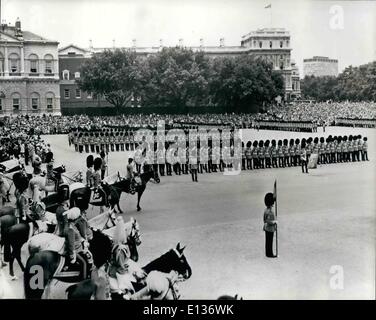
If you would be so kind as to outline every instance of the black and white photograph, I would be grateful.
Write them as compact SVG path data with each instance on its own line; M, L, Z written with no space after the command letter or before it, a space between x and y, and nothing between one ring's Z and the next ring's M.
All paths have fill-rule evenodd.
M218 310L203 304L180 310L151 303L142 313L152 318L164 313L172 318L179 315L233 313L230 300L375 300L376 234L376 1L278 0L0 0L0 300L114 300L130 307L133 300L226 300L227 308Z

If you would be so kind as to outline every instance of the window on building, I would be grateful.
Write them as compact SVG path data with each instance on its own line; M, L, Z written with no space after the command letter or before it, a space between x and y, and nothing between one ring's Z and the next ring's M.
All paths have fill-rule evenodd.
M18 55L14 53L13 53L9 56L9 60L10 68L11 73L15 73L19 72L20 68L19 66L20 60Z
M35 97L31 99L31 103L32 109L37 110L39 106L39 99Z
M50 54L48 54L44 56L45 68L45 74L52 74L53 72L53 56Z
M67 70L65 70L61 73L63 73L63 79L65 80L69 80L69 71Z
M75 91L75 97L78 99L82 98L81 97L81 90L77 88Z
M47 98L46 101L47 109L53 109L53 98Z
M270 41L269 44L270 48L272 48L272 41Z
M31 54L29 57L30 69L30 73L37 73L38 71L38 56L34 54Z
M3 109L3 100L4 99L0 98L0 113Z
M18 111L20 108L20 99L18 98L13 98L12 100L13 106L13 110Z
M289 47L289 41L287 39L286 44L286 46Z
M259 48L262 48L262 41L259 41Z
M256 47L257 43L256 41L253 41L253 46Z
M284 47L283 46L283 41L280 41L280 48Z
M64 89L64 97L65 99L69 99L70 97L70 90L68 89Z
M80 72L75 72L74 77L75 75L75 79L79 79L80 77Z
M37 73L37 62L36 60L32 60L31 62L30 60L30 72L33 73Z

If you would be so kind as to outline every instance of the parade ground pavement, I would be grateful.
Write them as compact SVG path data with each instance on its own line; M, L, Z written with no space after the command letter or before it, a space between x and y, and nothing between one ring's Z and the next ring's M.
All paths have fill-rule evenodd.
M186 246L185 253L194 274L189 280L178 285L183 299L215 299L224 294L239 295L246 299L375 299L375 187L376 129L329 127L324 134L320 127L318 133L301 133L280 131L252 130L243 130L243 140L297 138L334 135L360 134L368 137L370 161L324 165L303 174L300 167L242 171L240 175L230 176L219 173L199 174L197 183L192 182L190 175L162 177L160 185L149 181L141 202L142 212L136 212L136 196L122 194L121 203L124 220L134 217L139 221L143 243L139 246L140 266L144 265L174 247L179 242ZM264 194L272 191L275 178L278 186L278 259L265 258L265 236L263 230ZM65 164L68 171L81 170L85 173L86 153L79 154L69 147L67 135L42 136L52 146L56 165ZM3 268L2 284L6 291L5 298L23 298L22 274L16 262L17 281L10 281L7 267ZM124 177L128 154L124 152L109 153L109 174L120 172ZM88 208L88 218L98 215L98 208ZM22 259L26 262L26 251L24 247ZM343 287L340 279L343 275Z

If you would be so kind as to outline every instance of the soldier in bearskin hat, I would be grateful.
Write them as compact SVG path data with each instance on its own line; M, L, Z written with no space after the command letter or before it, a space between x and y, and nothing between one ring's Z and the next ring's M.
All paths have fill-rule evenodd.
M365 161L369 161L368 156L368 145L367 141L368 139L367 137L363 137L362 152L362 160Z
M289 152L290 162L290 166L294 166L295 152L295 148L294 139L290 139L289 142Z
M300 165L300 139L296 138L298 139L295 139L294 153L295 153L294 160L294 166Z
M278 256L273 254L273 242L274 232L276 231L277 227L277 221L274 212L273 208L274 202L274 197L273 193L267 193L264 198L264 202L266 207L264 211L263 218L264 225L263 229L265 232L265 249L266 257L271 258L275 258Z
M325 143L325 139L324 137L320 137L319 152L319 159L318 163L321 164L325 164L325 147L326 149Z
M246 166L248 170L252 170L252 142L250 141L248 141L246 145L246 149L245 153L246 159Z
M300 156L300 160L302 171L303 173L308 173L308 166L307 168L308 161L306 147L306 140L307 139L303 138L301 143ZM305 172L304 171L305 169Z
M336 162L338 163L342 162L341 155L341 148L342 138L341 136L337 136L335 147Z
M353 138L352 135L349 135L347 143L347 154L348 162L351 162L352 160L352 151L353 153L352 142Z
M265 143L265 167L267 168L271 168L271 151L270 140L266 140Z
M330 159L331 163L336 163L335 151L336 149L337 138L335 135L333 138L332 136L330 147Z
M284 158L283 151L283 144L282 140L278 140L277 154L278 158L278 167L283 167L283 162Z
M348 137L346 135L343 137L342 148L341 146L342 156L342 160L343 162L347 162L348 161L347 157L348 155L347 156L348 141Z
M258 151L259 153L258 149L259 150L258 146L258 142L256 139L253 143L253 157L254 169L259 169L260 165L259 162Z
M271 165L273 168L277 168L278 167L277 160L278 152L277 148L277 144L276 140L273 139L271 142L271 149L272 161Z
M283 162L285 168L287 166L290 167L289 156L289 152L288 141L289 140L285 139L283 141L283 149L284 160Z
M258 156L259 160L260 168L264 169L265 167L265 151L264 142L263 140L259 140Z

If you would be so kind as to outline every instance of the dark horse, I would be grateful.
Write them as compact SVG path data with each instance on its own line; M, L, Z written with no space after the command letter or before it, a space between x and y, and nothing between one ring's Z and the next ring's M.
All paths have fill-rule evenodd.
M12 207L7 206L7 207L0 208L0 266L4 264L3 263L1 259L1 249L4 248L4 259L6 262L10 261L11 253L11 248L9 243L7 240L7 236L9 228L13 226L17 223L17 219L15 215L15 209Z
M89 187L85 187L77 189L72 192L70 196L70 207L78 207L82 210L88 210L89 203L98 206L105 206L110 207L111 211L116 205L120 213L123 212L119 205L121 194L123 192L128 193L132 193L131 183L128 179L120 178L120 176L118 181L111 185L107 184L102 184L102 189L99 191L100 195L100 201L94 203L90 203L90 200L92 191ZM136 185L134 189L137 193L138 197L137 206L137 211L141 211L140 202L141 198L146 188L147 183L152 179L157 180L159 179L158 173L154 171L148 171L140 174L141 183Z
M185 247L181 247L180 243L177 243L176 249L172 249L143 267L143 269L147 275L152 271L159 271L164 273L168 273L174 270L186 280L190 278L192 274L191 268L183 252L184 252ZM122 295L118 293L112 293L112 299L116 300L123 299ZM134 288L137 293L143 286L138 284L134 284Z
M42 231L38 229L37 223L29 221L25 221L27 222L22 222L14 225L8 228L6 235L5 245L11 247L11 252L9 262L9 272L11 277L15 279L14 271L13 267L14 259L16 259L22 271L25 269L21 259L21 250L23 245L28 241L29 237L31 231L31 236L32 236ZM47 228L46 232L53 233L56 227L55 225L47 224ZM30 230L31 227L33 230Z
M58 267L60 260L60 256L57 252L49 251L39 251L28 258L24 273L24 281L25 299L39 299L41 298L46 287L53 278L54 274ZM110 257L111 257L112 243L108 236L99 231L93 231L93 239L89 242L90 246L89 248L93 256L94 265L98 269L109 261ZM35 281L33 277L36 277L34 268L37 266L43 268L43 278L42 289L39 283L35 286ZM96 285L96 280L92 277L92 288L95 289Z

